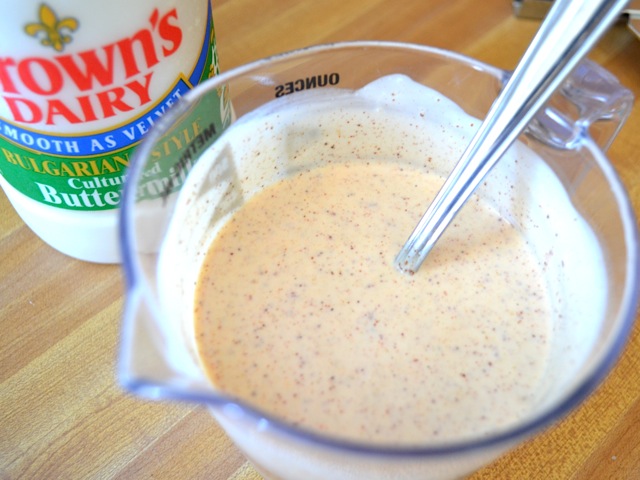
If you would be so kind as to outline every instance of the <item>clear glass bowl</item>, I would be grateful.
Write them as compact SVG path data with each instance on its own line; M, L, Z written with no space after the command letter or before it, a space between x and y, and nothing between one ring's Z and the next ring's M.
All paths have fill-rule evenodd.
M207 405L219 423L267 479L389 479L456 478L468 474L573 410L597 387L620 355L633 323L638 299L640 273L636 221L624 189L604 153L628 114L633 100L629 91L619 85L616 79L592 62L583 62L546 108L536 117L520 140L536 152L556 174L572 204L594 232L604 265L601 281L591 283L602 286L603 309L596 315L597 333L586 357L561 393L549 397L534 414L516 426L485 437L453 443L399 447L348 442L292 427L213 388L199 365L190 317L194 281L200 257L192 253L207 246L211 233L205 229L185 228L182 239L187 247L183 256L161 261L159 252L169 233L167 229L175 213L175 201L190 166L228 124L277 97L312 88L357 89L384 75L401 73L444 94L472 116L482 119L510 73L460 55L424 46L381 42L355 42L314 47L268 58L219 75L189 93L181 104L163 117L140 145L130 166L121 213L121 243L127 282L127 292L118 375L125 390L152 399L175 399ZM201 198L216 202L208 193L204 185ZM166 302L167 287L178 301ZM194 129L194 121L205 122Z

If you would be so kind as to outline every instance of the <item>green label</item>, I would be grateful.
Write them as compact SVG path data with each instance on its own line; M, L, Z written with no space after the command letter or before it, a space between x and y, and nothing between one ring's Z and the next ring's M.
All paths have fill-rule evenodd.
M74 98L73 108L44 95L35 100L12 93L19 90L7 82L3 85L2 98L12 113L14 120L0 119L0 173L9 184L28 197L47 205L74 210L104 210L116 208L120 201L121 191L134 150L152 126L192 88L218 71L214 30L209 3L205 39L193 71L187 76L180 75L168 92L143 114L107 131L99 131L81 135L52 134L27 128L28 121L64 117L69 123L78 123L115 114L113 110L126 111L130 98L148 102L148 90L154 72L138 69L143 62L160 62L149 49L140 61L130 54L141 38L151 38L152 33L161 37L159 41L167 55L173 54L172 46L179 45L178 25L187 25L188 19L179 19L175 9L165 12L153 11L149 21L151 26L113 44L123 58L129 62L122 67L131 72L141 70L137 76L132 76L126 84L95 93L93 97L80 95ZM156 149L144 177L149 183L142 195L147 198L166 194L167 186L177 185L181 170L175 163L174 151L182 151L183 147L218 134L224 127L221 99L209 97L206 116L197 108L189 115L188 122L168 140L165 151ZM3 57L4 64L16 64L15 75L24 75L13 83L31 81L30 68L49 69L52 78L47 85L52 89L59 69L84 67L84 80L106 74L97 61L103 58L91 50L76 55L59 56L56 61L27 59L21 61ZM34 83L30 90L43 87Z
M143 172L137 180L137 201L165 198L180 189L186 178L187 174L202 152L208 148L231 122L231 115L226 88L220 88L205 93L192 102L188 104L177 118L155 142L148 158L146 158Z

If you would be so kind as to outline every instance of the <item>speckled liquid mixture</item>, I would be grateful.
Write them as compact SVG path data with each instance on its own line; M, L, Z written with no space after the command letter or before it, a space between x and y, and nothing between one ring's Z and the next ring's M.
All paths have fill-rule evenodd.
M428 96L428 105L405 124L391 115L394 104L404 100L393 92L385 109L340 108L331 106L316 119L309 110L303 112L306 121L277 112L250 121L229 140L229 146L256 145L226 156L235 160L236 178L254 174L243 166L270 156L265 173L295 163L280 179L270 180L221 227L203 263L195 293L195 331L201 362L215 387L289 423L343 438L389 444L422 444L482 436L514 424L529 413L539 400L540 382L548 363L551 331L550 309L543 274L524 237L479 196L473 196L415 276L399 273L392 264L395 256L444 180L430 170L430 163L459 151L467 140L446 134L461 126L458 113L449 122L450 105ZM423 140L425 112L439 108L436 144ZM406 84L393 79L382 91L406 92L406 105L418 105ZM281 137L274 124L286 124ZM268 177L255 174L257 184ZM404 130L389 131L402 123Z
M328 166L299 174L262 192L235 214L217 237L202 268L196 312L198 337L202 358L214 383L224 391L298 425L354 439L396 443L410 443L482 434L510 423L527 412L535 395L537 380L545 365L549 318L540 273L521 236L477 198L470 203L416 276L406 276L394 270L391 262L422 211L426 192L435 192L442 179L389 164Z

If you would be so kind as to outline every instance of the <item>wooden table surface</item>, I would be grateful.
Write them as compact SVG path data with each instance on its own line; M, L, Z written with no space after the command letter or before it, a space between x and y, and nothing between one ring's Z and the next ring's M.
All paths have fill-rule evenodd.
M18 218L5 196L0 192L0 381L0 479L166 478L253 479L259 478L203 408L188 405L147 402L124 394L114 376L124 290L120 266L88 264L64 256L44 244ZM367 0L258 0L214 0L214 18L222 69L227 69L275 53L324 42L365 39L404 41L435 46L466 54L503 68L513 68L540 24L536 20L515 18L509 0ZM640 323L637 323L622 358L599 390L568 418L470 478L474 479L640 479ZM589 56L605 66L640 98L640 41L623 26L615 26ZM640 212L640 109L638 105L608 153L630 194L636 212Z

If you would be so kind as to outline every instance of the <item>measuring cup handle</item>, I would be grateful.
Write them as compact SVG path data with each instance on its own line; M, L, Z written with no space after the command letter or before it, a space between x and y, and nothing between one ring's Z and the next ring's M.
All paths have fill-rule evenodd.
M544 143L560 149L573 149L587 134L597 143L603 151L607 150L630 114L634 99L632 92L621 85L615 76L592 60L584 59L574 70L561 86L554 99L534 117L526 129L528 133Z

